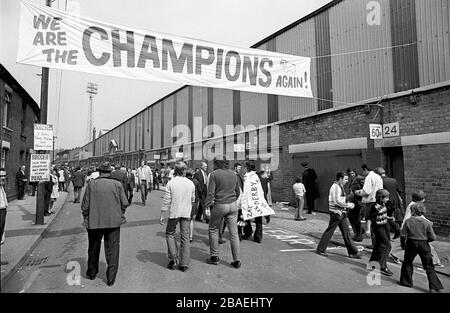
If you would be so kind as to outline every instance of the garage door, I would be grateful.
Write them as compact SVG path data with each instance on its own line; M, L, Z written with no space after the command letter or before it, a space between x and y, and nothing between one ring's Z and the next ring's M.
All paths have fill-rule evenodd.
M353 150L339 151L318 152L294 154L293 167L296 175L301 177L304 169L300 164L305 161L309 162L309 167L315 169L318 177L317 183L318 183L320 197L316 201L316 210L322 212L328 212L328 195L330 187L335 180L336 174L339 171L346 171L348 167L355 169L358 173L362 164L362 155L361 150Z

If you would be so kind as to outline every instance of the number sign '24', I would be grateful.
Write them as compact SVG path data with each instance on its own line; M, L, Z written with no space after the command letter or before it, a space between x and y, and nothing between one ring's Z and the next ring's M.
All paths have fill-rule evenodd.
M383 127L383 137L386 138L391 137L395 137L399 136L399 130L400 132L399 126L399 122L395 122L395 123L384 124Z

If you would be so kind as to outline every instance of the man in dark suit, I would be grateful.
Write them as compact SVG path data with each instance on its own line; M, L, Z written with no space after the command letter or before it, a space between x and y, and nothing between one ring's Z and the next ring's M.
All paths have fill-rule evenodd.
M387 190L390 194L388 203L386 203L387 213L389 217L394 217L396 220L388 219L389 225L394 231L394 235L393 239L400 237L400 226L403 220L404 213L402 212L401 197L402 191L396 179L389 177L384 173L382 176L383 184L383 188Z
M16 174L16 179L18 190L18 200L23 200L24 197L25 187L28 180L26 177L25 172L25 165L22 165L18 172Z
M122 185L124 189L125 190L127 183L126 169L124 166L120 167L119 165L116 165L114 170L111 173L110 177L117 180L117 181L121 182Z
M125 192L129 203L131 206L133 196L133 192L135 187L135 175L132 173L131 168L128 168L126 172L126 179Z
M75 172L73 173L72 184L73 182L74 192L74 203L79 203L80 201L81 191L85 184L86 176L83 172L82 172L80 167L77 167Z
M312 214L315 215L315 211L314 213L315 207L315 201L318 197L318 193L316 181L318 177L314 169L308 167L308 162L302 162L301 164L305 169L302 175L302 181L305 187L306 191L305 195L308 212L308 214Z
M205 201L207 193L207 184L206 186L207 180L207 163L203 161L200 170L194 174L194 178L198 181L199 185L199 195L200 195L198 211L195 219L198 221L202 221L202 214L205 218L205 221L208 222L208 217L207 219L204 215L205 209Z
M108 287L114 284L118 269L119 261L120 235L120 228L122 224L126 222L125 215L126 208L129 204L121 183L109 177L112 169L110 163L106 161L99 166L99 177L90 181L87 186L81 206L82 214L84 219L83 224L87 229L88 237L88 268L86 274L89 279L94 280L98 272L100 251L102 238L104 238L104 247L107 264L107 269L106 274Z

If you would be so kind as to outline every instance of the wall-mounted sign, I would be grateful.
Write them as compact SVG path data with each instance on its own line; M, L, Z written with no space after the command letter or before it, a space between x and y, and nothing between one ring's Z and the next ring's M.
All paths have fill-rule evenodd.
M383 137L386 138L393 137L397 137L400 135L399 122L395 122L393 123L383 124Z
M183 158L184 156L183 152L176 152L176 153L175 157L178 158Z
M380 124L369 124L370 139L382 139L383 137L383 126Z
M49 179L50 169L50 154L31 154L30 173L30 182L32 182L45 181Z
M234 144L234 152L245 152L245 145L243 144Z
M154 158L155 160L159 160L160 159L160 155L158 154L153 156L155 157Z
M34 150L43 150L48 151L53 150L53 127L52 125L40 124L34 124Z

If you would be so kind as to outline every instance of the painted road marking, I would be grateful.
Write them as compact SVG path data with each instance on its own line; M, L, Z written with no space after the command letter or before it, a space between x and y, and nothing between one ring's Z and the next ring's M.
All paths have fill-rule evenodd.
M298 252L309 251L313 251L317 250L314 248L310 248L312 249L294 249L282 250L279 251L283 252ZM331 247L327 248L327 250L336 249L347 249L344 247Z
M24 285L23 290L18 293L22 293L24 292L31 287L31 286L35 280L38 276L40 272L39 268L38 270L32 272Z

